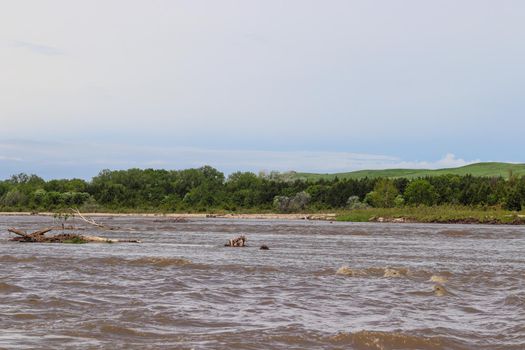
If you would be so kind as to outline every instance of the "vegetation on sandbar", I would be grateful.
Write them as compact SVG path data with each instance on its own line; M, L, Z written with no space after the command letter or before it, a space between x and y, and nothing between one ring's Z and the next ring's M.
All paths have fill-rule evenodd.
M471 224L475 223L484 224L525 224L525 216L518 213L492 207L472 207L443 205L430 207L426 206L391 208L376 208L358 209L339 213L337 216L337 221L366 222L408 222L431 223L456 223Z

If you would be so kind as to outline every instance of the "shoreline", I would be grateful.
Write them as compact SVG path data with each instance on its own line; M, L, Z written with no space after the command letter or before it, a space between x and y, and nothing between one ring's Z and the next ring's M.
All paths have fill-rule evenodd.
M230 213L226 214L198 213L113 213L81 213L85 216L96 217L153 217L157 218L161 217L169 218L190 219L194 218L198 219L211 218L234 219L249 220L304 220L329 221L335 221L338 215L334 213L290 213L286 214L272 213L246 214L234 214ZM28 212L0 212L0 216L53 216L56 214L52 212L40 212L36 213Z
M454 217L425 217L417 215L371 215L379 213L369 211L368 215L363 216L346 213L231 213L222 214L218 213L110 213L96 212L94 213L82 213L82 215L89 217L124 217L162 218L179 220L192 219L204 219L209 218L239 220L299 220L339 222L407 224L443 224L474 225L525 226L525 215L514 215L477 217L466 215L461 215ZM31 216L52 217L56 215L54 212L0 212L0 217Z

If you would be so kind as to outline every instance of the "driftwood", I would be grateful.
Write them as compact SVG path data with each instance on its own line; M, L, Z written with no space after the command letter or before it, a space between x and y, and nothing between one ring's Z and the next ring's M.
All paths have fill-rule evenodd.
M53 230L53 228L48 228L36 231L30 234L15 228L9 228L8 231L19 236L12 239L14 241L38 243L86 243L90 242L103 243L142 243L138 240L126 240L112 239L103 237L84 235L73 233L62 233L54 235L50 235L46 236L45 234Z
M153 220L154 222L171 223L184 223L188 222L188 219L184 217L173 217L171 218L157 219Z
M244 235L242 235L236 238L232 239L230 239L225 245L225 246L234 247L244 247L246 244L247 239L246 238Z
M113 227L105 225L98 223L92 219L89 219L83 216L78 209L73 209L72 207L71 211L76 215L83 221L89 224L102 229L109 230L117 230L120 228L116 227Z

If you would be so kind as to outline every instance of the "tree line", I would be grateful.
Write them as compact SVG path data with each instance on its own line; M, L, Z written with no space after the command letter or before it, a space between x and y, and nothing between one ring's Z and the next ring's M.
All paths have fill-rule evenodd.
M226 177L223 173L209 166L199 168L179 170L134 169L113 171L105 169L89 181L78 179L57 179L46 181L37 175L19 174L0 182L0 211L51 211L73 207L88 211L148 211L171 212L203 212L213 210L237 211L242 210L255 210L293 212L308 210L349 209L372 207L429 206L440 205L490 206L519 211L525 203L525 177L510 176L508 180L501 177L483 177L446 175L413 179L401 178L320 179L315 181L299 180L284 180L274 174L256 174L249 172L235 172Z

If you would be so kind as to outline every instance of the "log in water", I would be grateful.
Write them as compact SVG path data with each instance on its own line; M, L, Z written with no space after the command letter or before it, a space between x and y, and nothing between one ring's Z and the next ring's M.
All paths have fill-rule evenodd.
M26 230L47 225L48 217L0 217L0 349L51 349L64 348L87 349L307 349L525 349L525 229L520 227L404 224L363 224L296 221L275 221L203 219L180 223L158 218L100 218L100 222L123 229L103 234L115 239L138 238L143 244L96 244L88 245L24 244L8 241L7 227L15 226ZM224 241L241 234L248 236L248 246L242 249L224 248ZM87 228L86 235L99 235L95 228ZM262 244L272 247L269 251L258 250Z

